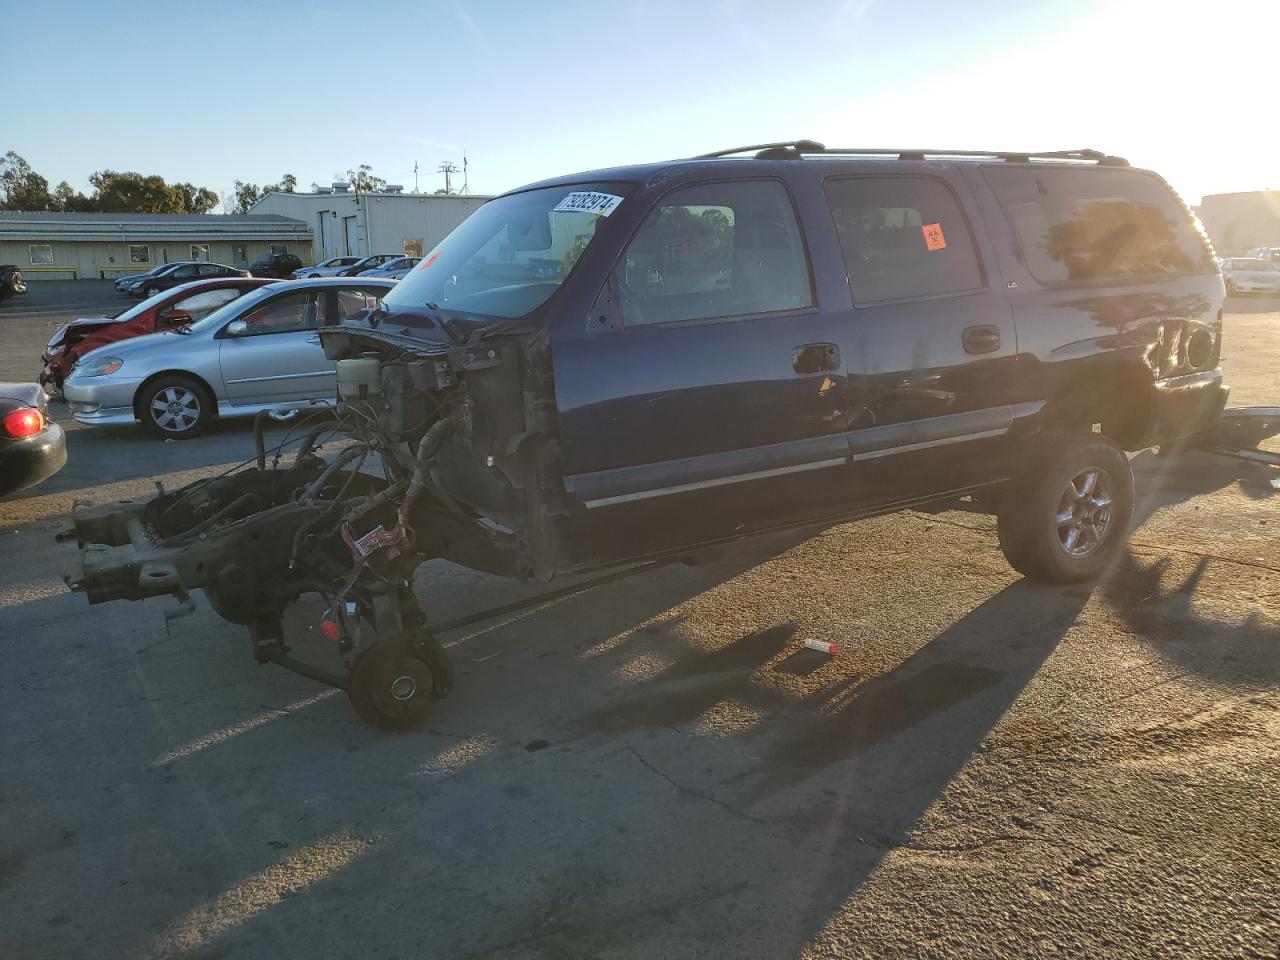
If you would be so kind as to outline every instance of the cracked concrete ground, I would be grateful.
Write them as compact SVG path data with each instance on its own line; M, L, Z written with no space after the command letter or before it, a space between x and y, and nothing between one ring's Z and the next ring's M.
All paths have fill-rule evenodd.
M171 486L248 455L248 427L225 424L197 443L158 444L133 431L88 431L71 426L71 463L53 481L1 505L0 632L7 654L0 680L0 957L750 958L761 957L1276 957L1280 939L1280 504L1266 468L1196 453L1175 461L1136 455L1140 503L1130 551L1096 586L1055 590L1024 583L1002 561L989 517L908 513L748 546L710 567L664 567L448 634L460 681L425 733L387 736L362 726L341 695L250 659L243 633L204 610L165 629L159 602L90 607L57 580L72 551L51 541L74 499L146 495L156 478ZM1237 403L1280 403L1280 315L1274 302L1232 301L1223 360ZM450 619L538 591L436 563L423 568L417 587L436 619ZM33 358L60 313L37 297L0 308L12 349L0 358L0 379L34 374ZM315 609L302 606L292 626L318 649ZM840 643L834 658L800 648L805 637Z

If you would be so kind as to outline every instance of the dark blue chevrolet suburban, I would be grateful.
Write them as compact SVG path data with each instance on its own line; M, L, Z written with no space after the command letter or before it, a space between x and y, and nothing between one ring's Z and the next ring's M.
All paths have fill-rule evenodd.
M1135 497L1127 452L1195 435L1222 407L1227 393L1218 366L1224 286L1210 245L1188 210L1160 177L1093 150L1046 153L833 149L806 140L564 177L519 189L486 203L421 262L376 308L319 331L342 385L342 400L287 467L259 468L164 495L151 502L79 509L74 534L85 547L81 588L95 601L204 589L220 614L250 627L257 657L291 665L279 626L282 608L304 591L333 597L334 627L352 675L342 680L362 716L388 727L416 723L448 684L448 666L406 582L416 564L436 555L492 572L533 579L699 553L755 533L956 502L997 514L1001 548L1019 572L1052 583L1095 578L1124 546ZM354 442L328 463L313 453L315 433L338 429ZM357 471L369 454L380 453L384 476Z

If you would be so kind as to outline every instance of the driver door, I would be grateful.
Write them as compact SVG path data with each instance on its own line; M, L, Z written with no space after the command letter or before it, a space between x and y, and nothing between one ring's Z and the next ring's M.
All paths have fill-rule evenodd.
M331 292L326 290L304 290L282 294L258 305L239 318L247 324L247 332L232 337L224 330L219 341L219 362L228 401L237 406L268 404L293 400L332 399L336 396L336 375L334 363L326 357L320 343L318 331L330 309Z

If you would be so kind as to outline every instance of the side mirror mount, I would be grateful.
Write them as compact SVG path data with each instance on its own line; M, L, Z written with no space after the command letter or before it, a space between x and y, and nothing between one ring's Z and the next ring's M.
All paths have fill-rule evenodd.
M249 331L249 326L246 321L241 319L230 322L224 329L226 335L232 337L237 337L246 335Z

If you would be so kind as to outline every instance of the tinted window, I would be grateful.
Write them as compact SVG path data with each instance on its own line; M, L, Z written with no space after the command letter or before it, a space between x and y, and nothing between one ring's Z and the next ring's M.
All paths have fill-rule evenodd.
M806 253L790 199L782 184L771 181L746 181L691 186L672 192L652 210L628 246L620 277L624 320L629 326L793 310L813 305Z
M197 276L198 267L190 264L176 268L171 275L176 278L185 278Z
M211 264L204 264L199 267L199 275L206 277L212 277L221 276L225 271L220 266Z
M904 298L933 296L973 290L982 287L982 277L967 221L950 189L938 179L907 177L860 177L827 180L825 186L844 256L855 303L859 304Z
M1043 283L1061 283L1160 277L1179 274L1213 272L1213 262L1207 245L1197 233L1186 210L1168 188L1156 178L1141 173L1099 169L1036 169L986 167L984 173L1016 235L1030 272Z
M295 294L277 297L242 318L249 326L249 334L265 334L291 332L313 329L318 325L314 294L309 291Z

